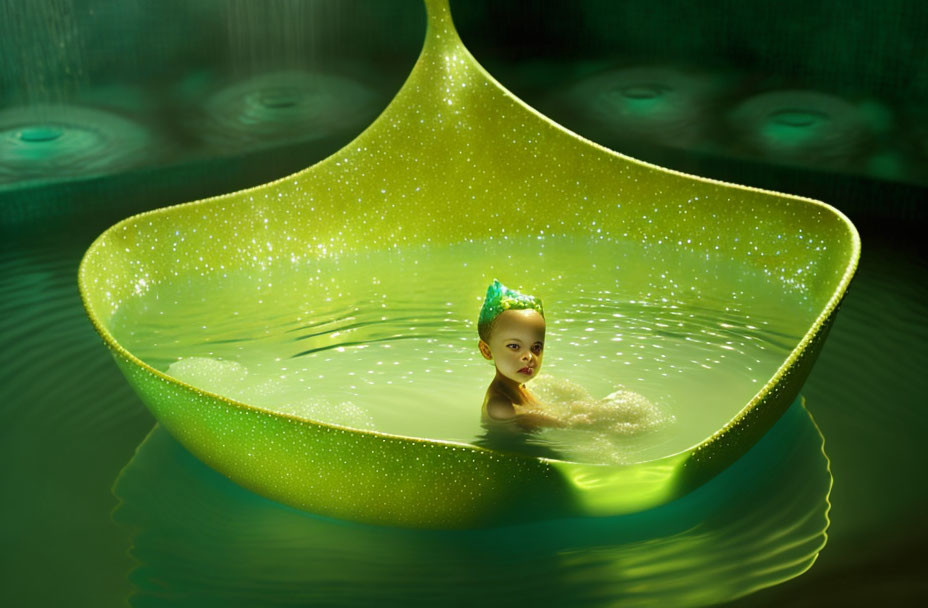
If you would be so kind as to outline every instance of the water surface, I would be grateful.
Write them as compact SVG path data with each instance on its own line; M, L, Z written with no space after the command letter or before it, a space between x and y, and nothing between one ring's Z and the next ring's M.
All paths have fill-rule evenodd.
M180 278L160 285L139 284L136 296L120 309L112 324L116 339L148 364L202 389L253 405L314 420L400 435L465 442L479 441L484 434L478 414L494 368L477 353L476 320L488 282L493 278L543 298L548 326L542 375L527 386L567 384L599 400L620 389L640 395L663 415L641 431L610 437L608 433L549 429L531 438L566 459L590 462L633 462L671 454L701 442L736 414L770 378L800 338L814 315L800 294L786 292L759 270L669 245L644 245L603 237L538 235L468 241L444 246L410 247L350 255L326 256L280 269L226 270Z

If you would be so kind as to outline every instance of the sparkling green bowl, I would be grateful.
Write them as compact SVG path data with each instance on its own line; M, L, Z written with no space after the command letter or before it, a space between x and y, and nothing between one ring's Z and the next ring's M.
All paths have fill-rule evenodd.
M712 181L649 165L607 150L560 127L521 102L486 73L463 46L453 26L447 0L426 0L428 27L422 54L404 86L379 118L342 151L302 172L252 189L132 216L108 229L88 248L79 270L79 287L89 316L132 386L164 427L201 460L243 486L268 497L314 513L365 522L408 527L459 528L564 516L603 516L635 512L666 503L700 485L744 454L774 423L796 397L818 353L858 262L860 245L856 229L842 213L818 201ZM589 236L594 229L641 244L674 243L683 250L726 255L800 291L818 313L800 341L752 399L712 435L688 449L653 461L624 466L570 462L499 452L472 445L343 428L236 402L183 383L149 366L115 340L112 331L113 314L143 286L151 286L179 276L206 275L228 268L257 270L307 262L317 256L381 250L394 246L442 245L504 231L511 235L531 235L548 226L566 235Z

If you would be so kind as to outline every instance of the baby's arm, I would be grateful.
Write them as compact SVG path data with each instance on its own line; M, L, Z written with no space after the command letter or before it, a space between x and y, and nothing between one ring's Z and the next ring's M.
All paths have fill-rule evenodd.
M517 405L500 395L495 395L487 402L487 412L490 417L495 420L508 421L512 420L521 426L530 428L541 427L562 427L566 425L557 418L537 411L532 408Z

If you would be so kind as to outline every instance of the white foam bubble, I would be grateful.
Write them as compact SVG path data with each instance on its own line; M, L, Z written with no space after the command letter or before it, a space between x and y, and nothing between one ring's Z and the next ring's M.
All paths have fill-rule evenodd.
M569 380L544 374L538 376L531 386L531 391L543 403L550 413L565 421L570 428L587 430L623 435L637 435L658 429L674 421L674 417L642 395L619 385L612 393L601 399L594 398L584 387Z
M248 372L246 367L236 362L202 357L188 357L172 363L167 370L167 374L181 381L203 390L232 398L231 392L236 392L241 389Z
M358 429L374 430L376 426L373 418L366 409L350 401L337 403L308 394L294 392L293 387L273 379L262 380L250 374L248 368L240 363L203 357L189 357L171 364L166 373L197 388L247 404L306 419Z

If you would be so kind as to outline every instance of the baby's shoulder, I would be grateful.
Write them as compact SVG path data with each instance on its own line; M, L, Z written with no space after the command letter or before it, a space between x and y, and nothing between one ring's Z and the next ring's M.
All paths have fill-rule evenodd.
M502 394L491 389L487 393L484 406L485 412L491 419L498 420L507 420L515 417L516 413L513 403L509 398Z

